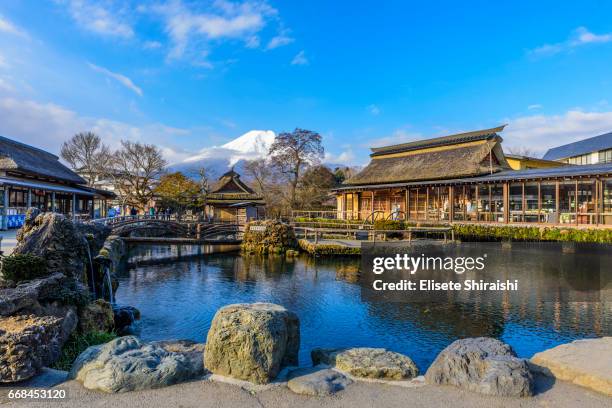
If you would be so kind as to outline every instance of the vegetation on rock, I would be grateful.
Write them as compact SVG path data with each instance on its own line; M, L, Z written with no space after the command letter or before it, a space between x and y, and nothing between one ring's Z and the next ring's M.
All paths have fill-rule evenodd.
M289 225L275 220L267 220L265 221L254 221L248 224L246 228L241 246L242 250L249 253L271 254L275 253L280 254L284 254L288 250L297 248L297 242L293 228Z
M14 254L3 258L1 270L3 278L14 282L18 282L30 280L46 276L48 273L46 261L42 258L31 254Z
M52 368L68 371L71 369L73 363L78 356L90 346L106 343L117 337L117 335L113 332L92 331L84 334L74 332L64 345L59 359L53 364Z

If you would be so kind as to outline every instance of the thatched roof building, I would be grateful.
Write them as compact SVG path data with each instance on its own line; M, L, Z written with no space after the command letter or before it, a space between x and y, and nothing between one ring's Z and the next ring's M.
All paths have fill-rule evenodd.
M27 177L27 175L38 178L42 178L46 177L51 180L55 180L75 184L86 184L85 180L71 170L60 162L58 157L41 149L13 140L0 136L0 171L19 173Z
M470 177L511 169L505 158L501 145L502 138L496 133L502 131L504 126L487 129L378 148L372 148L371 161L360 173L348 180L345 184L350 185L366 185L453 178Z
M232 169L221 176L207 197L207 213L213 218L224 221L235 221L239 223L243 223L253 218L257 218L264 213L265 202L262 196L256 192L239 178L241 176Z
M57 156L38 148L1 136L0 137L0 229L15 228L22 226L27 208L35 207L43 211L49 211L58 212L75 217L98 217L105 216L106 210L106 199L115 196L110 192L88 187L85 180L60 162Z

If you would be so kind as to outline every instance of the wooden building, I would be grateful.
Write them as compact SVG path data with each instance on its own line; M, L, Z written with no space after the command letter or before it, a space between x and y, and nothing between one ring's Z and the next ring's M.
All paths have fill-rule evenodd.
M576 225L612 225L612 163L587 166L565 166L517 170L512 169L502 149L500 133L504 127L499 127L372 149L370 163L359 173L334 191L337 198L337 218L366 220L391 219L438 222L534 223Z
M5 137L0 136L0 225L2 229L22 227L27 208L36 207L43 211L50 211L57 212L76 218L89 218L105 216L106 206L106 200L115 197L112 193L86 186L86 181L61 163L58 157L48 152Z
M206 213L208 217L216 221L229 222L234 222L240 224L244 224L251 220L260 218L265 215L265 203L262 196L258 194L240 179L240 175L232 169L221 176L212 191L208 194L207 199Z

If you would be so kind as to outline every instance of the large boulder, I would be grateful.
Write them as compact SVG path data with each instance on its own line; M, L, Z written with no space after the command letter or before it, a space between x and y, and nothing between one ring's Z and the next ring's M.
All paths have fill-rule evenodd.
M107 344L88 347L75 361L69 375L69 379L75 379L80 382L88 389L114 393L163 387L196 378L203 374L202 355L192 350L185 352L168 351L169 346L165 347L159 344L150 344L144 343L134 336L118 337Z
M107 301L102 299L98 299L79 309L79 330L83 333L92 332L109 332L113 330L114 326L114 319L113 306Z
M560 380L569 381L575 384L612 396L612 337L604 337L602 338L577 340L570 343L560 345L551 349L536 354L531 358L532 368L548 376L554 377Z
M30 208L26 217L26 221L17 236L17 244L12 254L31 254L46 259L49 274L60 272L69 277L77 278L82 281L86 279L83 275L90 256L94 256L101 247L105 237L111 232L107 227L99 226L83 226L74 223L63 215L56 213L44 213L36 215L36 211Z
M472 391L487 395L521 397L533 395L533 379L526 360L518 358L510 346L496 339L484 337L457 340L443 350L437 357L426 373L425 378L428 383L433 384L452 385Z
M322 349L318 348L312 350L311 355L313 365L324 364L331 366L357 377L390 380L400 380L411 379L418 376L419 370L413 361L407 356L381 348L360 348L338 349Z
M39 300L43 300L56 295L66 283L66 277L61 273L55 273L47 277L22 283L12 288L0 289L0 316L9 316L21 310L26 309L37 308Z
M317 396L326 396L334 394L339 391L343 390L353 382L340 372L324 367L314 367L310 368L301 368L290 372L287 385L290 390L298 394Z
M299 320L296 314L279 305L267 303L254 303L252 304L237 304L226 306L217 311L211 325L207 338L205 353L205 365L207 369L214 373L248 381L259 384L268 383L276 377L283 366L297 365L300 339Z
M0 318L0 382L15 382L27 379L35 375L42 367L53 363L60 357L61 348L77 324L76 314L72 308L58 307L57 310L63 310L65 313L63 317L51 315L45 316L23 315Z

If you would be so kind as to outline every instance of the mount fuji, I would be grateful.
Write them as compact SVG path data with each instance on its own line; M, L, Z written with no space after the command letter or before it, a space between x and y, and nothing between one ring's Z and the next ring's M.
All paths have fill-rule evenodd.
M244 161L249 160L266 157L271 146L274 141L276 136L274 132L270 130L252 130L220 146L215 146L202 149L196 154L180 162L169 167L170 172L180 171L191 177L197 177L199 168L205 168L210 172L212 177L217 177L234 167L239 174Z

